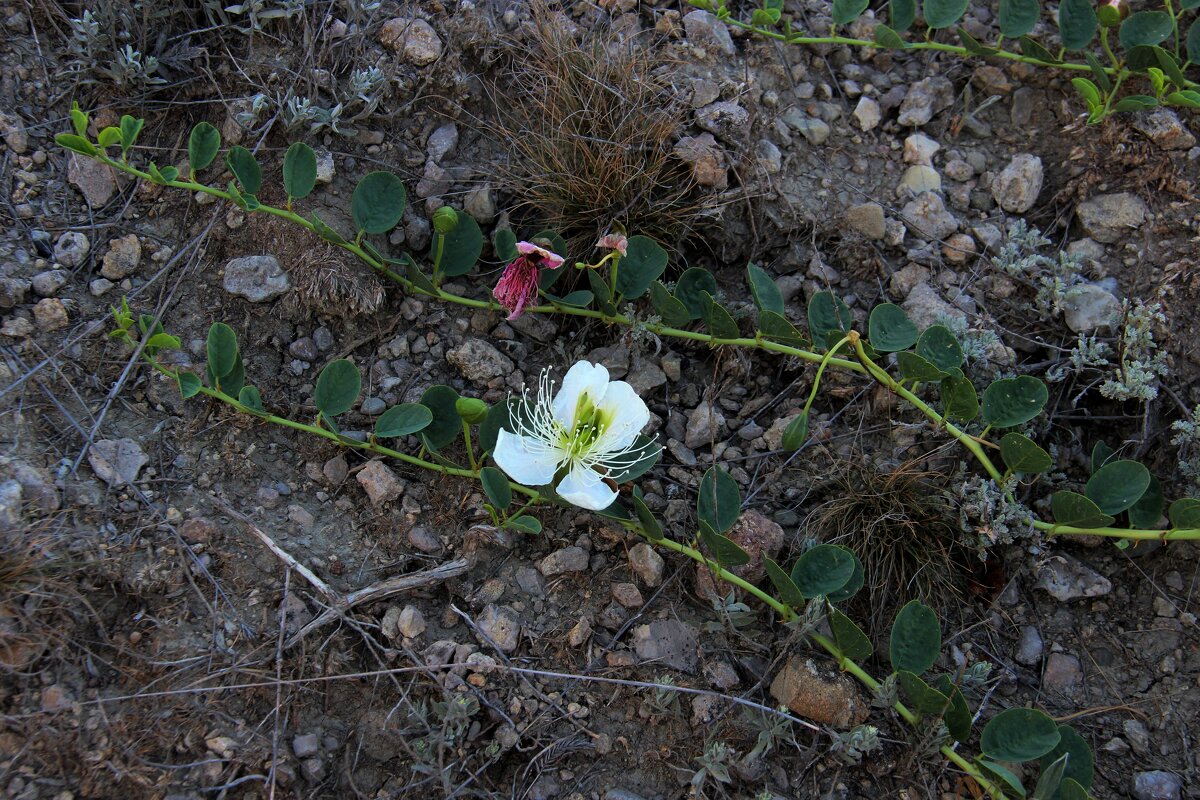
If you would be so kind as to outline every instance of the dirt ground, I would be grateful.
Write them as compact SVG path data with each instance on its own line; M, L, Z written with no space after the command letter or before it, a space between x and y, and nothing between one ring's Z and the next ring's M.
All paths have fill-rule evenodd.
M1200 715L1197 545L1024 539L974 552L958 514L971 469L940 433L861 378L833 375L817 399L813 442L793 457L780 449L780 424L804 405L814 368L790 359L628 333L584 320L496 314L406 297L351 258L280 221L115 176L55 146L73 100L106 125L125 112L146 118L137 156L186 165L186 132L206 120L265 164L263 202L283 203L279 167L289 142L304 139L333 165L303 209L348 230L350 193L363 173L387 168L405 179L410 203L385 252L428 253L431 211L447 203L524 235L553 223L583 248L614 221L660 238L673 254L668 280L690 265L712 269L731 308L750 308L743 277L748 259L769 270L800 321L807 296L828 288L846 299L860 325L877 302L901 302L915 319L955 318L982 348L978 377L1068 369L1038 430L1061 471L1019 490L1037 512L1054 488L1081 481L1099 439L1148 464L1172 500L1190 489L1170 427L1200 403L1195 118L1183 112L1151 123L1124 114L1089 129L1064 77L1042 69L843 48L799 49L737 34L683 4L619 1L536 9L522 3L263 2L257 22L213 4L118 0L93 10L94 32L81 34L79 5L37 0L0 5L0 120L4 234L0 239L0 667L0 793L11 798L677 798L970 798L961 776L889 710L870 709L882 745L851 764L834 747L849 726L801 727L773 715L772 680L794 654L833 670L831 660L761 608L711 594L711 577L663 549L651 557L622 531L583 511L547 511L540 536L489 536L478 486L392 464L389 492L372 502L362 454L189 399L105 334L122 295L183 339L177 364L201 363L208 325L223 320L237 331L250 378L274 410L309 420L315 375L333 358L351 357L364 372L364 402L344 418L343 429L369 431L379 411L442 383L494 403L550 368L588 357L641 390L666 453L641 486L675 538L690 538L699 476L716 462L740 482L747 521L788 564L811 540L850 541L877 530L876 550L913 556L906 535L942 536L946 552L886 560L852 610L886 651L887 620L904 601L921 596L942 615L945 668L993 665L975 696L981 722L1012 706L1034 705L1080 729L1096 754L1096 798L1200 798L1193 738ZM1062 317L1037 311L1035 280L1008 277L993 264L1017 219L1045 232L1044 254L1081 253L1084 278L1119 300L1162 302L1155 334L1169 365L1155 400L1115 402L1098 394L1099 373L1073 372L1067 356L1077 337ZM537 122L579 114L556 69L581 57L613 100L598 125L614 138L595 174L553 166L581 146ZM997 204L998 178L1019 154L1038 156L1036 200L1015 213ZM356 590L407 574L417 587L312 622ZM1145 211L1115 230L1078 209L1102 196ZM478 270L453 282L462 293L484 298L503 265L487 249ZM274 259L284 288L236 281L240 258ZM134 480L106 480L94 456L122 442ZM910 187L936 178L939 211L914 207ZM929 118L905 121L905 98L929 95ZM786 4L813 26L828 13L823 2ZM294 118L299 96L342 116ZM726 781L695 775L719 751ZM987 30L992 12L981 6L968 22ZM1065 601L1045 588L1063 574ZM865 691L834 703L870 705Z

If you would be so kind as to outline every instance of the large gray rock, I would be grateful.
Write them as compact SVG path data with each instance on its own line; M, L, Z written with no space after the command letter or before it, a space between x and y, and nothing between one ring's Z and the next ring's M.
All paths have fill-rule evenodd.
M656 620L648 624L635 627L632 632L633 644L638 658L643 662L652 662L652 666L665 666L692 674L696 669L698 662L698 635L696 629L682 622L675 620Z
M1032 208L1042 187L1044 173L1042 161L1039 157L1029 154L1017 154L992 182L992 194L1001 208L1010 213L1023 213Z
M1061 303L1066 324L1074 332L1083 334L1092 333L1101 328L1112 328L1118 324L1122 314L1122 307L1120 302L1112 293L1101 287L1094 284L1082 284L1068 289Z
M1183 789L1182 779L1176 774L1162 770L1155 770L1137 773L1133 779L1133 796L1138 800L1179 800Z
M260 255L240 257L230 260L225 267L223 286L227 292L243 297L253 303L260 303L275 299L283 295L291 288L289 276L273 255Z
M516 368L514 362L489 343L479 339L467 339L462 344L448 352L446 358L464 377L476 383L485 384L494 379L511 374Z
M1144 224L1147 208L1144 202L1134 194L1123 192L1090 198L1079 205L1076 212L1080 224L1086 233L1097 242L1112 243Z
M719 55L732 56L737 52L727 26L714 15L709 12L701 10L695 10L686 14L683 18L683 23L686 36L689 41L714 52Z

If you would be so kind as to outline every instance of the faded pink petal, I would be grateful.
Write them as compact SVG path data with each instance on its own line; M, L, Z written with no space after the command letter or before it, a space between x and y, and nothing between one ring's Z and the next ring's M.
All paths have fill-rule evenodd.
M602 237L595 246L600 249L616 250L624 257L627 253L628 238L620 234L610 233Z
M515 245L519 254L527 256L534 256L533 262L540 268L555 269L563 263L564 259L563 257L536 245L525 241L520 241Z
M520 316L525 307L538 296L538 267L533 261L534 256L523 254L507 265L493 293L496 299L511 312L506 319L513 320Z

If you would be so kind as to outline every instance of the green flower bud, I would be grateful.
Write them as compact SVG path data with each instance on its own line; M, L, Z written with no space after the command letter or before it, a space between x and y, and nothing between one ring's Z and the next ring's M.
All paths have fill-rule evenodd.
M432 218L432 223L436 232L442 235L448 235L454 231L458 225L458 212L450 206L443 206L436 210Z
M465 421L470 424L481 424L486 417L489 410L489 406L481 400L476 398L464 397L459 397L456 401L455 405L458 415Z
M1097 7L1096 12L1099 21L1103 27L1110 28L1118 27L1131 13L1129 3L1125 0L1108 0Z

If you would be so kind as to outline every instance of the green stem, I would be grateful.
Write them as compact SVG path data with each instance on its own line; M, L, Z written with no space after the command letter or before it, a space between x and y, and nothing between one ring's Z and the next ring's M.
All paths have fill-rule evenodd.
M850 336L848 335L840 340L831 348L827 351L818 366L810 393L802 412L805 416L808 414L817 394L822 376L825 369L831 361L834 354L845 344L850 341Z
M1106 72L1119 72L1121 63L1112 50L1109 40L1109 28L1101 26L1100 37L1103 50L1114 67L1106 69Z
M462 425L464 442L470 466L473 474L478 474L479 468L474 454L474 450L472 444L472 439L470 431L470 427L466 420L462 420Z
M440 287L440 267L444 251L445 241L446 235L439 233L435 233L435 244L433 270L433 283L436 287Z

